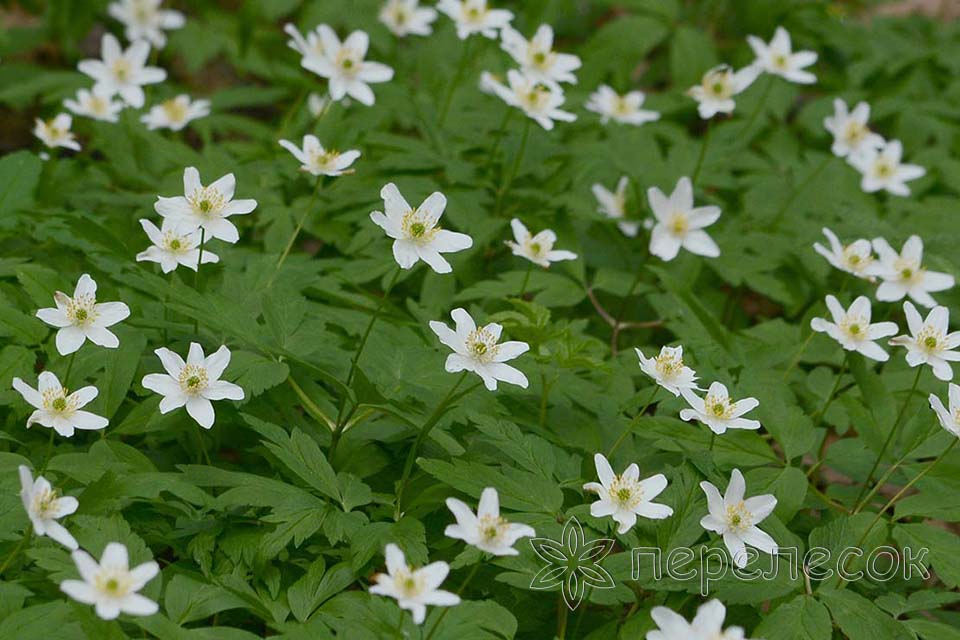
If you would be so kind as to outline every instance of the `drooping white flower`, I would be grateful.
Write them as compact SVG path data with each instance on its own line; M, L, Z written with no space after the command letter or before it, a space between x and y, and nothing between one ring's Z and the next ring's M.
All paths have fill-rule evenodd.
M108 13L125 26L125 36L129 42L144 40L161 50L166 44L166 30L174 30L182 28L186 22L183 14L175 10L161 9L161 0L117 0L108 6Z
M369 45L369 36L363 31L354 31L342 43L334 30L324 23L315 28L321 44L321 55L310 55L303 58L301 63L304 68L328 79L331 100L339 101L348 95L368 107L375 103L375 95L368 84L387 82L393 78L394 73L392 68L384 64L365 60Z
M99 563L84 550L75 550L72 555L82 580L65 580L60 583L60 589L73 599L84 604L94 605L96 613L102 619L113 620L123 613L136 616L147 616L155 614L159 609L157 603L138 593L143 587L159 573L159 565L152 560L130 569L127 548L121 543L111 542L106 547Z
M871 307L870 300L864 296L857 297L846 311L834 295L826 295L826 305L833 319L833 323L818 317L811 319L811 327L814 331L826 333L848 351L856 351L871 359L882 362L888 360L889 356L874 340L894 335L899 330L894 322L883 322L871 324Z
M400 268L408 269L414 266L418 260L423 260L437 273L450 273L453 269L441 254L461 251L470 248L473 242L469 235L445 230L437 225L446 207L447 199L441 192L434 192L417 208L411 207L401 194L395 184L389 183L382 188L380 195L384 202L385 213L378 211L371 212L370 217L373 222L384 230L389 237L394 239L393 255Z
M722 535L724 543L737 567L744 568L747 563L747 554L745 545L750 545L765 553L776 554L779 547L771 536L756 526L772 513L777 504L777 498L771 494L766 494L744 499L746 487L744 477L738 469L734 469L726 491L722 499L717 487L706 481L701 482L700 486L706 495L709 513L701 519L700 524L705 529Z
M598 518L609 516L618 524L618 534L625 534L635 525L638 516L653 519L663 519L671 516L673 511L672 507L651 501L666 489L668 482L664 474L658 474L642 480L639 479L640 472L637 464L631 463L621 475L616 475L605 455L598 453L593 457L600 482L589 482L583 485L584 490L598 493L598 500L591 504L591 516Z
M937 379L948 381L953 379L952 361L960 361L960 351L955 350L960 346L960 332L949 332L949 310L942 306L935 306L923 320L913 304L908 301L903 306L910 334L891 338L889 345L902 346L907 349L906 360L912 368L928 363Z
M702 78L701 83L690 88L687 93L698 102L698 114L703 119L710 119L718 113L731 114L734 110L736 105L734 97L742 92L755 81L760 72L759 67L749 66L735 72L729 65L719 65L706 72Z
M439 588L449 573L449 565L445 562L437 561L420 568L415 568L407 564L404 554L396 544L386 544L385 553L387 572L375 575L376 584L370 587L370 594L386 596L396 599L399 607L411 611L414 623L419 625L425 620L427 606L453 606L459 604L460 599L457 595Z
M312 116L319 119L326 111L329 107L331 103L329 96L322 96L315 92L311 92L308 97L308 109Z
M838 157L845 158L860 155L869 149L878 149L883 147L885 143L883 137L873 132L867 127L870 114L870 106L865 102L860 102L849 112L846 103L838 98L833 101L834 115L824 118L824 127L833 135L834 139L831 149L832 153Z
M591 94L584 108L601 115L601 123L605 124L612 119L622 124L628 124L637 126L660 119L660 113L655 111L640 109L645 100L645 94L640 91L633 91L620 95L608 85L601 85L595 92Z
M936 301L928 293L946 290L954 286L954 276L945 273L930 271L923 267L923 242L919 236L913 235L908 238L899 254L894 250L884 238L873 239L873 246L880 260L875 272L883 281L876 293L877 300L888 302L898 301L908 296L917 303L929 308L936 306Z
M577 254L564 250L554 250L553 246L557 240L556 235L551 229L544 230L532 235L519 219L513 218L510 223L514 236L514 241L504 241L511 250L514 256L522 257L544 268L548 268L552 262L577 259Z
M47 324L59 329L56 336L56 345L60 355L68 355L78 350L87 339L100 346L114 348L119 347L119 338L107 328L120 322L130 315L130 308L123 302L98 303L96 299L97 283L87 274L83 274L78 281L72 298L57 290L54 296L56 307L37 310L36 316Z
M118 94L125 103L136 108L141 108L146 100L142 86L161 82L166 79L167 74L162 68L145 66L150 52L150 44L145 40L137 40L125 50L121 50L119 42L111 33L103 34L101 45L102 60L90 59L79 61L78 70L96 80L94 91L111 96Z
M184 196L167 197L159 196L154 206L158 214L175 222L184 230L189 231L200 229L205 230L207 238L217 238L233 244L239 240L238 229L227 219L229 216L249 214L257 207L257 201L253 199L234 199L236 181L233 173L226 174L206 187L201 184L198 169L188 166L184 171Z
M181 130L192 121L210 115L210 101L201 99L193 100L186 94L182 94L152 107L149 112L141 117L141 121L151 130L165 128L175 131Z
M923 177L926 173L926 169L918 165L902 163L903 146L899 140L891 140L879 148L865 148L862 153L850 156L847 161L862 174L861 188L864 192L871 193L884 190L894 195L903 196L909 196L911 192L906 182Z
M410 35L429 36L432 32L432 24L438 17L437 11L430 7L419 7L419 0L387 0L383 5L379 14L379 19L395 36L404 37Z
M301 34L293 24L288 23L284 25L284 32L288 34L290 38L287 43L288 47L298 52L301 56L301 64L305 69L308 62L314 66L324 55L324 47L323 42L320 36L320 26L316 27L313 31L308 31L305 36Z
M478 33L487 38L492 39L497 38L498 31L509 26L514 16L511 11L500 9L490 9L487 0L440 0L436 7L454 21L459 39L464 40L470 36Z
M655 217L656 223L652 230L650 242L650 252L666 261L674 259L682 248L700 256L715 257L720 255L719 247L703 229L712 224L721 216L721 209L715 206L694 207L693 187L689 177L681 177L669 198L657 187L648 188L648 201Z
M871 242L865 239L859 239L848 245L844 246L830 229L823 227L822 231L830 245L829 250L818 242L813 245L815 251L821 255L834 267L862 279L874 281L881 267L874 259Z
M72 120L70 115L62 113L47 122L39 118L35 119L35 126L32 133L43 142L49 148L63 147L76 151L80 151L81 147L77 141L74 134L71 130Z
M626 215L626 190L629 184L628 176L622 176L618 181L615 191L611 192L602 185L598 183L592 185L592 192L598 203L598 211L613 219L620 220L617 225L621 232L628 237L635 237L639 230L639 223L625 221Z
M520 33L508 25L501 29L501 46L517 63L525 75L541 83L551 85L565 82L575 84L576 78L573 72L581 67L581 60L578 56L553 51L554 31L549 25L543 23L529 41Z
M718 600L712 600L700 606L692 623L687 622L683 617L666 607L662 606L654 607L651 612L651 617L659 628L647 633L646 640L747 640L743 628L734 626L724 630L723 625L725 617L725 606Z
M170 273L180 265L196 271L199 257L200 232L196 230L184 233L172 219L163 219L162 229L158 229L152 222L142 218L139 222L152 243L146 250L137 254L136 258L137 262L144 261L159 263L163 273ZM201 259L204 264L219 262L219 257L205 248Z
M72 393L63 388L56 375L48 371L39 373L37 389L33 389L18 377L13 378L12 386L35 410L27 420L27 428L35 424L54 429L56 433L64 437L72 437L76 429L85 430L97 430L105 428L108 423L107 419L81 409L98 396L98 389L93 386L86 386Z
M639 348L634 348L639 360L641 370L656 381L656 383L674 395L679 396L681 389L696 389L697 374L683 363L683 346L672 347L663 345L658 356L647 359Z
M458 523L445 527L444 536L461 540L483 551L496 556L518 555L520 553L512 547L521 537L535 537L535 529L527 525L511 523L500 516L499 500L497 490L491 486L482 491L476 515L464 501L448 497L446 504L455 517Z
M71 496L61 496L57 490L53 489L49 481L40 475L34 480L30 468L21 464L18 468L21 485L21 499L36 536L47 536L72 550L78 549L77 541L58 520L75 512L79 505L77 499Z
M553 130L555 120L570 122L576 120L576 116L559 108L564 102L564 93L557 87L541 83L516 70L509 70L507 76L509 86L502 84L491 74L485 71L481 76L481 84L506 103L521 110L546 130Z
M362 155L358 150L349 150L342 153L332 149L328 150L324 148L317 137L313 135L306 135L303 139L302 149L289 140L280 140L279 144L290 152L301 164L301 170L316 176L322 175L329 176L339 176L353 171L348 168Z
M64 106L76 115L86 117L105 122L117 122L119 113L125 106L123 102L113 100L111 96L85 89L79 89L75 99L64 99Z
M529 344L518 341L509 341L498 344L503 326L494 322L478 328L469 313L461 308L456 308L450 314L455 322L456 330L451 330L444 322L430 321L429 326L442 343L455 351L447 357L444 369L448 372L472 371L480 376L488 390L496 390L498 380L527 388L528 380L523 373L505 362L518 357L529 350Z
M789 33L782 27L778 27L769 45L756 36L748 35L747 40L749 45L753 50L757 58L755 63L765 72L780 76L789 81L800 84L812 84L816 82L816 75L803 69L814 64L818 57L814 51L803 51L793 52Z
M691 407L680 411L680 419L687 421L696 420L704 424L718 435L724 434L727 429L759 429L761 425L759 421L740 417L760 405L756 398L749 397L733 402L725 385L719 382L713 382L709 388L705 397L701 398L690 389L680 387L680 393Z
M949 412L936 394L930 394L929 399L930 406L935 412L942 427L955 436L960 437L960 386L949 382L948 389Z
M162 415L185 406L188 414L203 428L210 429L216 420L212 401L225 400L243 400L245 396L242 387L219 378L230 363L231 353L225 345L209 356L205 358L202 347L193 341L190 345L186 362L177 354L165 347L154 350L167 374L148 374L142 379L141 386L164 396L159 406Z

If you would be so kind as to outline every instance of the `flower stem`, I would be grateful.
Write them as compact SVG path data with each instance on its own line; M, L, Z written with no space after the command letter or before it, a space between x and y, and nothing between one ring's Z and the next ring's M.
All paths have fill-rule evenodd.
M194 285L195 290L198 294L200 293L201 273L201 267L205 241L205 228L201 227L201 233L196 270ZM198 317L194 319L194 334L198 334L199 324L199 319Z
M787 199L774 215L770 225L770 230L774 231L778 229L783 217L787 212L792 204L808 185L815 178L829 166L835 157L831 154L795 188Z
M712 119L707 124L705 132L702 141L697 161L691 177L691 182L695 187L702 168L710 138Z
M960 441L960 438L954 438L952 441L940 455L917 475L913 478L892 497L879 511L874 519L864 532L856 545L857 548L861 547L869 534L886 512L890 508L915 484L936 467L950 452ZM846 567L844 567L844 572L840 572L840 577L837 588L841 588L846 584L846 580L842 576L845 571ZM852 556L848 556L848 561L852 559Z
M652 392L643 406L627 426L618 438L613 444L605 456L609 459L622 443L632 430L636 423L640 420L655 398L659 390L659 385L654 385Z
M50 428L50 433L46 450L43 461L37 474L40 475L45 471L50 460L52 455L54 439L56 432L54 428Z
M6 569L12 562L19 553L26 545L31 537L33 532L31 527L28 525L21 540L18 544L0 565L0 577Z
M201 455L198 458L198 463L201 461L205 463L208 466L212 466L203 438L203 434L199 425L197 425L197 431L196 429L197 438Z
M850 351L845 351L845 356L840 369L838 372L834 385L826 400L819 410L814 414L813 421L813 425L816 426L823 417L825 413L832 403L836 396L836 393L839 388L841 380L847 369L850 355Z
M401 268L397 266L389 282L386 286L383 294L368 323L360 340L356 351L352 359L346 382L347 388L351 385L357 369L358 364L373 328L378 319L401 272ZM328 458L332 460L347 420L344 419L343 414L346 407L346 397L344 393L341 400L328 454Z
M314 187L312 196L292 235L289 239L277 263L274 273L269 281L268 286L272 286L273 282L290 252L307 219L309 216L323 184L323 175L318 176Z
M469 38L464 44L459 62L454 76L448 88L438 119L438 126L443 127L451 105L453 96L464 75L469 58L470 42Z
M474 564L471 570L459 588L456 593L458 596L462 595L466 588L472 580L478 571L482 563L482 558L481 561ZM439 628L442 621L452 607L445 607L427 635L424 640L431 640Z
M737 138L743 140L744 135L748 132L765 106L774 82L774 76L771 74L767 74L767 80L765 86L756 106L752 112L744 126L739 130ZM744 140L746 143L750 140Z
M397 638L403 639L404 637L403 630L404 610L400 607L399 612L398 621L395 630L395 634Z
M68 362L67 367L62 383L62 388L68 389L69 380L72 370L76 356L76 350L70 354Z
M519 148L510 171L497 193L494 217L498 217L501 212L503 200L517 174L525 152L531 124L531 120L528 117L525 122L522 136Z
M488 171L495 160L498 151L501 143L505 135L505 130L507 125L511 118L514 111L513 107L507 106L502 120L494 135L494 140L490 150L489 149L487 160L484 168L484 172Z
M715 446L717 434L713 431L711 429L711 435L709 447L709 452L713 452Z
M526 271L524 279L518 297L522 299L526 291L532 271L533 264L534 263L530 262Z
M919 366L909 393L902 406L894 424L877 457L866 480L861 489L855 502L855 508L853 513L859 512L865 505L864 496L880 463L896 435L912 398L916 391L923 368Z
M395 520L399 520L402 515L402 499L411 475L418 451L431 430L439 421L457 391L470 372L465 370L459 377L455 384L441 401L422 427L407 457L396 495Z

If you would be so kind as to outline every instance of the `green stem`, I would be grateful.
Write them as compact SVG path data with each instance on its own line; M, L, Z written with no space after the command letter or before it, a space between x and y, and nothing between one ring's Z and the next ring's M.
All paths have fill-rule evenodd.
M208 466L212 466L203 438L202 428L198 424L196 431L201 456L198 457L198 464L201 460Z
M469 60L470 38L464 44L459 62L454 76L450 84L441 109L438 120L438 126L443 127L451 105L453 96L466 70L466 67Z
M471 570L459 588L456 593L458 596L462 595L466 588L472 580L478 571L483 561L474 564ZM445 607L427 635L424 640L431 640L438 630L443 619L452 607Z
M32 535L32 528L28 525L21 540L18 544L6 558L2 564L0 564L0 577L2 574L28 542Z
M742 140L745 134L749 131L756 119L765 107L768 98L774 82L774 76L771 74L767 74L767 80L762 94L756 106L745 124L738 133L738 139Z
M500 216L503 200L511 185L516 176L524 156L531 125L531 121L528 117L525 122L521 142L509 174L497 192L494 217Z
M715 445L717 434L711 430L711 435L709 447L709 451L713 453Z
M46 450L43 462L38 473L40 476L45 471L50 460L52 455L54 439L56 433L54 429L50 427L50 433Z
M712 120L708 121L701 145L700 150L694 170L691 177L691 182L695 187L700 173L702 168L710 138Z
M292 235L289 239L278 261L273 275L268 284L268 288L273 282L290 252L305 223L311 212L323 184L323 175L318 176L314 187L312 196Z
M640 420L655 398L659 390L659 385L654 385L652 392L643 406L635 416L628 424L624 430L608 451L605 457L610 458L630 433L635 425Z
M954 438L952 442L946 448L937 458L896 493L879 511L874 519L862 535L855 547L860 548L874 527L888 510L915 484L936 467L950 452L960 441L960 438ZM837 586L841 588L846 584L846 580L841 575ZM852 558L848 557L848 561ZM846 562L844 568L846 570Z
M923 368L919 366L909 393L904 402L893 426L881 449L855 502L855 507L854 514L864 507L862 501L869 485L873 481L873 476L897 433L912 398L916 391Z
M507 106L502 120L495 133L495 137L487 158L484 170L485 174L489 170L494 161L502 140L505 136L505 130L508 123L511 118L514 111L513 107Z
M782 219L798 196L801 194L811 181L817 177L834 160L834 156L830 153L823 162L802 181L791 193L791 194L780 208L775 214L770 225L770 230L773 231L777 230Z
M558 598L558 613L557 636L558 640L566 640L566 631L567 627L569 610L564 599L561 594Z
M399 520L402 514L402 499L411 475L418 451L432 429L439 421L458 389L464 381L470 372L464 371L459 377L455 384L441 401L422 427L407 457L396 495L395 520Z
M63 388L68 389L70 375L73 367L76 356L76 350L70 354L66 371L61 385Z
M195 290L198 294L200 293L201 273L201 267L203 255L205 239L205 228L201 227L201 233L196 271L194 285ZM199 324L199 319L198 317L194 319L194 334L198 334Z
M783 380L786 380L792 370L795 368L816 332L812 331L810 333L797 352L787 368L783 376Z
M402 629L403 627L404 611L401 607L399 610L399 615L397 624L395 630L395 634L397 638L403 639L404 635Z
M518 297L523 298L527 288L531 274L533 265L533 262L529 262L521 288Z
M814 416L812 421L814 426L818 425L827 410L831 405L836 396L836 393L840 386L841 380L847 369L850 355L850 351L845 351L845 356L840 369L838 372L833 388L824 403Z
M296 382L290 375L286 380L303 404L304 408L319 422L328 428L333 429L336 424L329 418L323 412L309 397L306 393Z

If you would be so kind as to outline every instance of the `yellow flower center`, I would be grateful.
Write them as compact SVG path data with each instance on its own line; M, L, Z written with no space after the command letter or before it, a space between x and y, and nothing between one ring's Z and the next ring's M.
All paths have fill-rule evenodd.
M751 527L753 523L753 515L747 510L743 501L726 507L726 516L728 528L735 532L742 532Z
M127 572L123 572L111 569L101 569L94 579L94 585L97 590L106 595L113 598L121 598L128 594L132 586L132 581Z
M169 99L171 100L164 101L161 106L168 119L173 123L179 123L185 121L188 116L188 108L184 101L176 99Z
M721 397L708 394L704 400L706 411L717 418L725 420L732 418L734 409L733 405L728 397Z
M36 516L42 519L51 518L56 511L59 493L55 490L44 490L34 495L31 506L33 511Z
M788 57L782 54L774 56L773 61L775 66L780 69L784 69L787 67Z
M119 57L113 62L112 66L113 74L119 82L124 83L129 80L131 69L129 62L123 57Z
M186 393L193 395L199 394L207 387L209 380L205 367L193 364L187 364L180 373L178 380L182 390Z
M41 392L42 402L43 408L46 410L64 417L69 416L76 408L76 401L72 400L68 397L69 391L63 387L56 389L47 389Z
M623 509L632 510L643 501L643 491L639 484L633 480L628 480L618 475L612 481L608 490L609 499Z
M493 361L498 351L498 347L494 335L485 328L479 328L471 332L465 341L467 349L473 356L474 358L483 363L487 363Z
M682 358L675 355L674 352L663 352L655 358L655 367L660 376L665 379L669 379L681 371L684 365Z
M401 221L401 228L407 237L421 244L429 243L436 235L440 230L440 226L434 226L425 214L418 209L412 209L404 215Z
M227 201L219 191L208 186L199 188L187 197L188 202L196 213L200 214L203 218L212 218L219 214L227 203Z
M687 216L681 212L675 212L672 216L668 225L669 229L674 235L681 236L686 234L689 230L689 222Z
M67 303L66 316L71 320L72 324L79 326L84 326L92 322L97 316L95 305L96 301L94 296L88 294L75 297Z
M917 344L930 353L941 350L945 339L943 333L928 325L925 325L918 334L916 340Z

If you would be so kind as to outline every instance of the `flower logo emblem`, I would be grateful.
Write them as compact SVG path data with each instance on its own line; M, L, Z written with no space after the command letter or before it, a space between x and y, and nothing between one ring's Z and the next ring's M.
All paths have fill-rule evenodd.
M530 588L536 590L550 590L559 586L564 600L570 610L575 610L584 599L587 587L602 589L614 588L615 584L614 579L599 563L612 551L614 540L606 538L585 542L583 528L576 517L571 517L564 525L560 542L548 538L538 537L530 539L530 543L537 555L548 564L537 573L531 581Z

